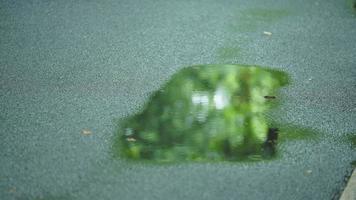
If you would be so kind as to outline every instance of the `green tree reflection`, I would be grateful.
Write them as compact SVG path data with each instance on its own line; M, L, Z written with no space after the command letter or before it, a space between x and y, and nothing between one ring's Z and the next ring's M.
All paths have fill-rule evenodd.
M136 159L143 159L163 161L192 160L242 160L253 157L261 158L273 155L277 129L268 126L264 113L272 106L277 90L288 83L288 77L284 72L252 66L230 65L203 65L185 68L176 74L158 91L151 96L141 112L122 121L119 132L120 136L118 142L119 147L117 151L126 157ZM273 138L275 139L267 139L267 135Z

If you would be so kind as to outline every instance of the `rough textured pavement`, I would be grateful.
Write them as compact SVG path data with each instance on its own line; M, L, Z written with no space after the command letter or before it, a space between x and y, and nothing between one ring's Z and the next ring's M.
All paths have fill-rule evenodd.
M356 153L348 138L356 132L356 18L349 1L337 0L304 0L296 1L288 0L214 1L210 0L188 1L157 0L105 1L94 0L64 1L6 1L0 0L0 199L7 199L292 199L336 199L345 185L345 177L351 174L351 162L356 159ZM282 91L283 102L279 109L270 114L275 120L300 127L313 129L320 133L318 139L287 142L280 146L281 158L273 162L239 163L191 163L168 165L159 165L132 163L112 158L111 147L116 127L115 120L131 114L140 109L150 93L158 88L175 72L186 66L210 63L235 63L261 65L281 69L291 75L293 83ZM90 130L90 134L82 134L84 129ZM273 35L262 34L266 30Z

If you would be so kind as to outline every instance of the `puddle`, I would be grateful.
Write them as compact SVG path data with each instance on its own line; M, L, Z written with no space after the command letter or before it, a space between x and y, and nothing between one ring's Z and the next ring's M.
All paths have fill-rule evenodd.
M164 162L181 161L250 161L274 158L277 151L277 143L280 140L284 142L286 138L295 139L307 138L310 132L290 126L273 124L266 116L267 111L277 106L280 98L278 90L289 83L289 77L284 72L255 66L229 65L202 65L184 68L177 73L157 91L152 95L139 113L120 121L118 133L114 146L114 153L124 158L160 161Z

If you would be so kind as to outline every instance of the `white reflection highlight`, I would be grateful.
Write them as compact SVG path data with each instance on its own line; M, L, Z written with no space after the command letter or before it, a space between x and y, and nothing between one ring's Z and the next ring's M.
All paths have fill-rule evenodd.
M193 104L200 105L208 105L209 103L209 98L207 94L199 93L194 93L192 96L192 100Z
M230 98L228 94L224 89L220 87L221 88L218 88L215 92L213 99L215 106L218 109L222 109L226 107L229 103L229 100Z

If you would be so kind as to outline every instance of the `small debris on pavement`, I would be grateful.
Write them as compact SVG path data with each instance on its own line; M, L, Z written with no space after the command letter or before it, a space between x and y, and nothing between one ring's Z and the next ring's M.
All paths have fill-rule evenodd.
M310 175L312 172L312 170L307 170L303 173L306 175Z
M269 36L273 35L272 34L271 32L265 31L264 30L263 34Z
M16 187L12 187L7 191L10 193L15 193L16 191Z
M276 96L270 96L266 95L268 96L264 96L265 99L276 99Z
M93 134L91 133L93 132L87 129L83 129L81 132L82 135L87 135L85 136L90 135Z

